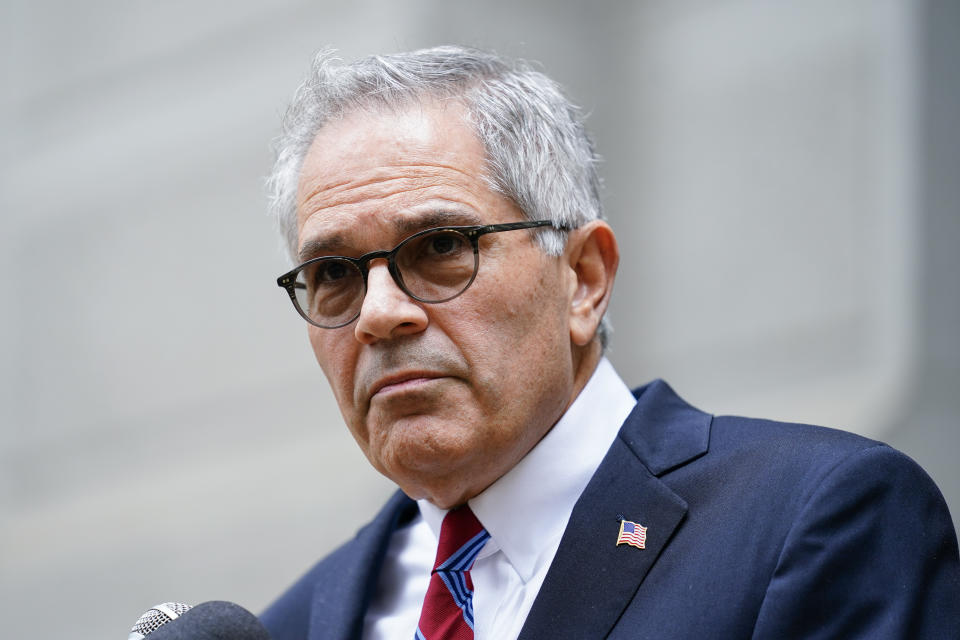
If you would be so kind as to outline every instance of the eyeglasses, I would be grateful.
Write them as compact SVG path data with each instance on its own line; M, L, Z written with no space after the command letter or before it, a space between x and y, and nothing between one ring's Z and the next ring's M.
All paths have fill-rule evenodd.
M390 251L374 251L357 258L342 256L322 256L305 262L277 279L277 284L287 291L297 312L310 323L318 327L331 329L346 326L359 316L366 291L370 261L377 259L386 259L389 272L398 287L413 299L426 303L446 302L462 294L474 281L479 267L479 238L487 234L549 226L562 231L570 230L546 220L485 225L440 227L421 231L407 238Z

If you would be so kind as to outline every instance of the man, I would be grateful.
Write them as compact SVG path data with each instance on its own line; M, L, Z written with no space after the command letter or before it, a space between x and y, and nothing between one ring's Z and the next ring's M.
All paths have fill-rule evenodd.
M274 206L298 267L278 279L308 323L309 339L351 432L372 465L402 490L356 538L319 562L261 617L275 638L615 638L956 637L960 603L960 566L955 535L940 493L912 461L882 444L834 430L704 414L686 404L661 380L630 393L603 355L607 331L603 320L618 263L618 242L601 216L595 155L578 112L545 75L482 51L446 47L340 64L328 54L320 55L288 113L273 178Z

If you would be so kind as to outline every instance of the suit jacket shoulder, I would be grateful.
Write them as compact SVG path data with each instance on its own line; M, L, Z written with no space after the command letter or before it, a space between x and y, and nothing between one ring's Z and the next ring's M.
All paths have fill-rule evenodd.
M730 638L836 637L853 638L956 637L960 603L960 565L955 534L942 496L924 472L909 458L878 442L836 430L735 417L714 417L688 406L661 380L638 390L638 404L576 506L553 563L520 638L586 638L707 637ZM647 527L645 549L615 544L620 517Z

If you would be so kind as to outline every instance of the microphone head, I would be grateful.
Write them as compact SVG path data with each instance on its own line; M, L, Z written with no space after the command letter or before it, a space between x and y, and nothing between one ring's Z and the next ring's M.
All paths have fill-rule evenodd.
M147 640L270 640L269 634L255 615L236 604L220 601L212 601L197 605L184 612L173 622L168 621L151 632Z
M191 606L181 603L171 602L167 602L153 606L139 617L133 626L127 640L143 640L144 637L154 632L161 626L177 618L182 614L191 609Z

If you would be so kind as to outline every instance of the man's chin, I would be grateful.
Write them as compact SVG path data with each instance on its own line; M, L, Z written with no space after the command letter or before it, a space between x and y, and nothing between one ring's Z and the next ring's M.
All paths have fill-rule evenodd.
M463 451L458 448L447 448L431 446L421 442L410 443L401 443L401 449L382 459L382 464L375 465L386 476L392 480L409 496L415 499L426 498L441 508L448 508L464 502L484 487L483 477L485 473L475 459L475 451Z
M415 500L425 499L440 509L450 509L464 504L482 491L466 486L442 484L436 486L432 485L425 486L420 483L406 486L398 484L401 490L409 497Z

